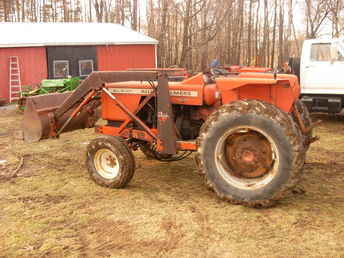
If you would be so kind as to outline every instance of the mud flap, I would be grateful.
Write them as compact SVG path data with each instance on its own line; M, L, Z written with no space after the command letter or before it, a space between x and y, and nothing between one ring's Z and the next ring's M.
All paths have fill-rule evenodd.
M160 74L158 78L157 97L157 110L158 126L157 124L159 135L160 144L162 147L161 154L176 154L177 146L176 142L177 140L175 126L173 117L172 106L171 104L168 83L168 78L166 74Z

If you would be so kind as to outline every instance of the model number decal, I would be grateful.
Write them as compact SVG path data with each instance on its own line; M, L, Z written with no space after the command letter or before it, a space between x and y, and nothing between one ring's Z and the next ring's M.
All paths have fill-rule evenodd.
M142 95L148 95L152 93L153 91L153 89L144 89L126 88L109 88L109 91L114 94L123 94ZM197 91L179 90L169 90L170 96L177 97L198 97L198 93Z
M170 96L183 97L196 97L198 96L198 92L197 91L193 91L177 90L170 90L169 93L170 91Z
M109 88L109 91L114 94L125 94L142 95L148 95L152 93L154 91L151 89L142 89L124 88Z

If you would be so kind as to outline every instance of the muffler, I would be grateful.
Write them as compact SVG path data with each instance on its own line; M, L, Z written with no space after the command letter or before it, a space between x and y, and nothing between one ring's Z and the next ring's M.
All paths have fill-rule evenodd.
M70 109L59 117L57 117L55 113L64 102L73 92L67 92L65 93L55 93L37 96L28 97L26 100L26 104L24 112L23 127L24 141L29 142L35 142L44 139L57 137L62 126L65 126L63 132L73 131L79 129L89 128L94 126L100 116L100 112L98 111L99 101L94 99L81 108L75 117L71 120L70 118L73 112L74 112L78 105ZM70 120L66 126L65 124L69 118Z

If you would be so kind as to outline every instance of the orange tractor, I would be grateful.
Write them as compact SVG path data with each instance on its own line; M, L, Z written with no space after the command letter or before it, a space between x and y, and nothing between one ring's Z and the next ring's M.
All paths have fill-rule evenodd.
M91 141L88 146L86 165L91 178L97 183L106 187L117 188L125 187L134 175L135 161L132 151L140 149L146 156L166 162L180 160L194 153L197 168L207 184L221 198L234 203L257 207L265 207L270 206L283 197L296 185L300 178L309 144L315 140L312 136L313 125L307 111L299 100L300 90L296 76L267 73L240 73L235 75L215 76L201 73L180 82L169 82L167 74L162 69L155 71L94 72L72 93L56 94L28 98L24 116L24 137L26 141L37 141L43 139L57 137L64 132L94 126L99 114L107 124L95 127L96 132L104 135Z

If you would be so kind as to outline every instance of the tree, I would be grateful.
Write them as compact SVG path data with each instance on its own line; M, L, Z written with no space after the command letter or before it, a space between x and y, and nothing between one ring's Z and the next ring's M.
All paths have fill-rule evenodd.
M331 5L330 0L305 0L306 8L306 26L307 24L306 37L309 38L315 38L317 37L322 24L329 15L331 10Z

